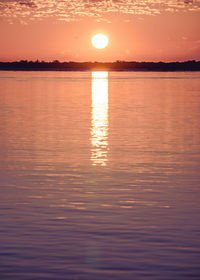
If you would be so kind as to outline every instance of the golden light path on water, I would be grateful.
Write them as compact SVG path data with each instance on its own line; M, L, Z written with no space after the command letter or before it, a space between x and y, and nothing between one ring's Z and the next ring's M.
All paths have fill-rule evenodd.
M92 147L91 152L91 160L93 165L101 165L105 166L107 162L108 137L108 72L92 72L92 106L91 129L91 143Z

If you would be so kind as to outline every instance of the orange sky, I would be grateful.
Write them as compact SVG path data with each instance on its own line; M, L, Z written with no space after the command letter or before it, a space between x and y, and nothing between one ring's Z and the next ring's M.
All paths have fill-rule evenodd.
M117 60L148 61L182 61L191 59L200 60L200 0L106 0L23 0L0 0L0 28L1 32L0 41L0 61L9 61L25 59L30 60L42 60L51 61L57 59L61 61L113 61ZM109 35L109 46L103 50L98 50L91 46L91 36L99 32Z

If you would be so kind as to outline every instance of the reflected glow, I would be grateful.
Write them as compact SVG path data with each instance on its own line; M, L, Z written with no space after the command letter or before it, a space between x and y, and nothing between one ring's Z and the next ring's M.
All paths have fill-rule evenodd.
M106 165L107 159L108 137L108 72L93 72L92 75L92 110L91 133L91 142L92 146L91 155L92 164L95 165L99 164L102 165Z

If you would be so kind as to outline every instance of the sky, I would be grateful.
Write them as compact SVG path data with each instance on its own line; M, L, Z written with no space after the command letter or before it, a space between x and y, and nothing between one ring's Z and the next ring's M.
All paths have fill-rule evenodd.
M101 61L110 62L118 60L135 61L175 61L200 60L200 0L78 0L0 0L0 61L33 60L41 60L50 61L54 60L65 61ZM108 36L109 40L109 45L104 49L99 50L94 48L91 43L91 37L97 33L102 33Z

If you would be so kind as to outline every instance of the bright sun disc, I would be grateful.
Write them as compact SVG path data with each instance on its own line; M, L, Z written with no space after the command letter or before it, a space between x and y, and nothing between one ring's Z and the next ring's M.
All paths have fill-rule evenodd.
M108 44L108 37L103 34L97 34L93 36L92 39L92 44L95 48L100 49L101 49L105 48Z

